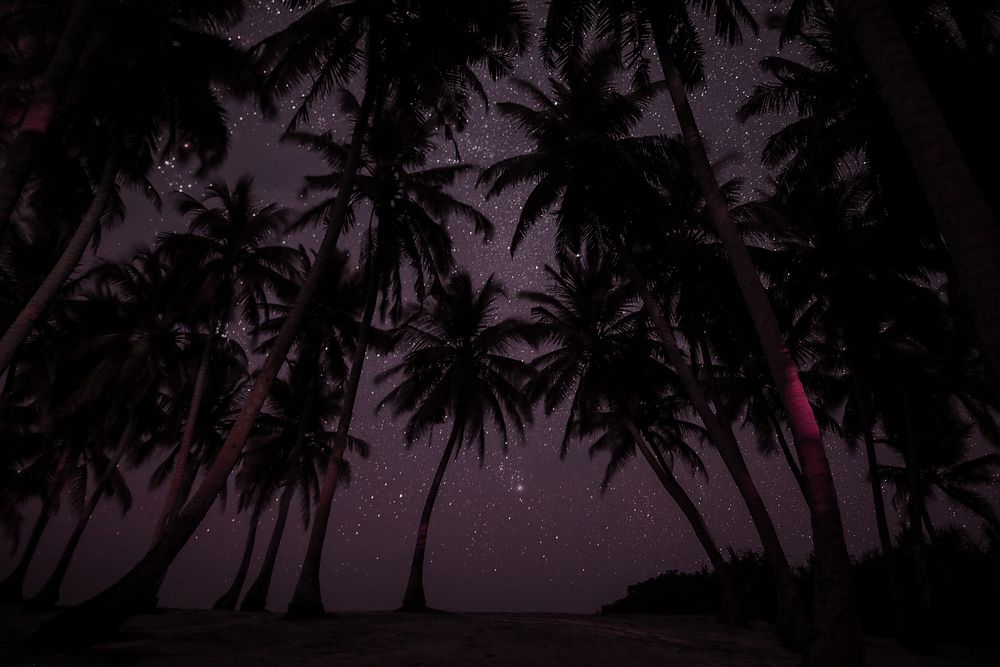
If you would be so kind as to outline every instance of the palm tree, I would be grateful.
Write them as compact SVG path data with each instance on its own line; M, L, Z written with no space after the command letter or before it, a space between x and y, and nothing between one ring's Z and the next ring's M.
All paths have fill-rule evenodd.
M114 217L112 204L119 180L135 185L155 197L155 191L146 178L159 157L174 154L184 158L197 154L204 169L216 165L224 158L229 138L226 118L215 91L222 84L238 92L246 87L246 64L238 49L216 31L235 24L242 14L243 0L214 0L196 7L181 1L159 3L153 12L147 7L119 5L114 12L100 12L101 24L91 36L99 42L85 72L81 74L73 102L63 101L67 124L62 137L71 149L80 153L93 188L93 196L77 227L41 284L0 339L0 372L4 371L66 279L72 274L102 223ZM0 182L0 191L10 183L15 199L24 182L27 165L13 166L20 173ZM81 2L76 9L89 16L88 2Z
M241 309L244 322L252 328L259 323L261 314L268 315L267 291L285 288L294 277L293 261L295 250L286 246L267 244L282 235L287 223L287 211L275 204L263 204L254 197L251 177L243 176L231 190L224 182L210 185L201 199L183 194L178 195L177 211L190 218L189 231L160 236L159 249L172 257L185 275L187 298L191 306L191 321L204 323L204 338L181 440L168 492L153 534L153 542L157 540L183 500L180 495L199 412L205 399L205 389L215 343L231 322L237 309Z
M768 297L714 172L687 91L701 82L703 50L686 1L642 2L610 0L588 3L590 11L580 11L579 3L563 0L550 3L544 45L551 59L569 62L578 51L588 28L595 27L599 35L614 40L635 61L645 64L644 50L648 47L655 49L677 117L690 168L704 196L704 214L722 244L754 326L765 359L782 402L804 474L812 526L817 572L817 608L821 631L815 650L819 660L838 664L861 664L864 654L850 583L850 565L836 492L820 430ZM741 0L706 0L697 4L714 18L715 35L731 45L741 41L744 26L756 32L757 24Z
M94 0L75 0L62 33L44 74L34 90L30 101L24 110L19 125L7 149L3 166L0 172L0 238L6 231L11 217L30 178L33 164L40 152L64 94L76 70L77 63L91 29L98 2ZM17 11L26 9L20 6Z
M543 404L547 415L568 400L570 407L561 448L563 456L573 435L601 434L590 451L608 451L611 455L602 484L603 490L636 450L640 451L663 486L687 518L711 562L723 592L722 619L735 624L746 624L733 574L698 509L673 475L664 455L687 460L695 470L703 469L699 459L684 441L689 434L702 435L699 428L685 421L676 404L664 391L676 382L667 369L652 357L646 327L633 307L636 295L630 285L616 282L610 263L600 261L591 250L585 259L565 260L558 271L547 266L548 292L524 292L521 296L533 304L532 311L540 339L553 348L533 360L539 376L529 393ZM621 380L628 376L628 388Z
M447 225L453 218L463 218L473 223L476 232L489 236L493 226L482 213L445 192L444 188L473 168L465 164L428 168L426 164L433 149L436 122L414 117L410 110L393 107L376 112L363 167L356 177L355 204L371 206L372 220L363 247L366 287L365 307L338 425L343 439L349 431L356 396L368 347L376 303L381 294L383 317L388 310L395 317L399 317L403 297L402 274L405 265L414 274L414 293L422 301L427 285L436 286L452 264L451 243ZM336 466L344 446L336 446L324 480L300 578L289 611L290 615L307 616L321 612L318 574L332 497L336 487ZM295 134L301 144L324 155L332 168L337 169L347 149L336 145L330 136ZM336 171L329 175L307 178L306 192L334 187L343 176ZM321 210L330 204L321 201L316 210Z
M363 3L314 3L313 9L327 16L340 15L353 32L323 32L331 25L316 21L296 21L294 30L286 32L274 63L291 47L312 46L303 60L285 59L292 66L272 68L277 79L291 82L284 91L317 67L327 74L318 78L314 99L328 89L328 83L342 73L353 74L355 66L364 61L367 74L366 91L352 134L351 149L343 170L345 177L329 215L326 232L312 268L269 355L255 377L255 382L223 447L200 486L159 541L133 569L111 587L42 627L39 634L64 642L90 642L123 623L137 601L148 599L162 576L222 490L284 360L332 262L351 195L372 110L389 85L402 81L407 98L434 108L441 99L457 100L457 96L475 88L474 66L485 62L492 76L499 77L511 69L513 59L523 51L526 30L523 7L517 0L495 0L473 4L451 0L422 5L419 11L394 11L390 0L373 0ZM300 38L319 27L310 43ZM288 0L296 8L304 3ZM415 73L414 65L425 66Z
M566 63L565 81L551 80L552 97L528 82L518 82L539 108L508 102L498 106L534 143L532 152L502 160L483 172L480 181L492 183L487 196L492 197L524 183L534 183L526 199L511 243L514 252L538 220L550 211L555 214L557 255L574 255L587 240L601 244L602 250L618 258L620 269L627 273L684 388L746 503L773 570L781 603L778 630L792 647L805 644L805 629L792 574L776 531L730 427L718 417L683 351L646 275L641 272L638 261L649 264L655 248L662 254L670 245L661 226L649 227L649 219L663 216L682 228L702 214L685 206L684 155L678 144L663 137L630 137L656 92L648 87L625 94L617 92L614 83L620 74L620 63L615 52L605 45ZM622 193L617 198L606 197L606 192Z
M531 376L530 366L510 355L513 347L526 341L524 322L509 318L497 321L497 300L506 294L503 287L492 275L479 290L474 287L471 276L466 271L456 271L424 307L413 313L400 328L400 342L410 350L402 361L379 376L379 382L398 376L403 377L378 405L390 405L396 415L409 414L405 434L408 447L438 426L450 421L450 434L424 503L417 534L409 577L401 608L405 611L420 611L426 609L423 579L427 536L435 502L449 461L459 453L460 444L477 445L480 460L485 456L487 417L491 420L504 449L512 437L523 438L524 426L532 417L522 391L523 385Z
M280 491L280 499L273 531L257 577L247 590L240 607L240 611L262 611L265 607L272 577L292 500L297 491L301 500L303 523L308 527L313 501L320 489L321 471L326 469L336 434L326 426L336 417L340 402L339 392L334 392L328 376L320 377L324 382L319 385L298 382L277 382L269 398L267 411L261 414L256 434L251 438L238 480L248 488L272 497ZM351 436L347 447L363 459L368 457L369 446L363 441ZM338 484L349 484L351 473L349 462L344 458L338 466ZM292 365L292 375L296 377L303 373L315 374L314 368L304 368L305 359Z
M837 19L850 33L864 57L885 106L906 149L950 255L974 324L979 342L991 370L994 383L1000 382L1000 310L996 306L1000 285L1000 231L995 215L968 165L887 1L831 0ZM817 0L793 0L790 14L794 17L785 35L790 35L804 23ZM984 23L988 13L980 17Z

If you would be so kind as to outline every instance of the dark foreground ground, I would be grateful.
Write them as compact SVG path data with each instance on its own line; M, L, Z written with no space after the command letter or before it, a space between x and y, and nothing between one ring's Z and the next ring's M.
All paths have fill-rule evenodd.
M361 665L398 666L435 665L602 666L613 665L742 666L798 665L798 657L779 648L766 627L735 631L705 617L601 616L543 614L479 614L445 613L410 615L387 612L345 613L310 622L289 622L273 614L244 614L228 612L167 610L130 619L118 640L77 655L27 656L13 654L10 647L49 615L26 615L10 609L0 611L0 665L240 665ZM869 641L869 666L1000 665L1000 653L971 652L947 646L935 657L919 658L903 653L889 641Z

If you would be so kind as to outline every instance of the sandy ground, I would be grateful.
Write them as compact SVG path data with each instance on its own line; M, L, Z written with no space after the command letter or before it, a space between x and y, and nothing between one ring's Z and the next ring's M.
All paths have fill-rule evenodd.
M0 665L239 665L346 665L413 666L422 665L613 666L672 665L689 667L798 665L798 656L780 649L766 627L735 631L704 617L602 616L543 614L484 614L442 613L415 615L386 612L345 613L310 622L283 621L278 615L186 610L167 610L130 619L118 640L76 655L27 656L11 653L11 645L28 634L48 615L26 615L10 609L0 611ZM935 657L919 658L900 652L890 641L869 641L869 665L903 666L940 665L1000 665L1000 653L970 652L945 646Z

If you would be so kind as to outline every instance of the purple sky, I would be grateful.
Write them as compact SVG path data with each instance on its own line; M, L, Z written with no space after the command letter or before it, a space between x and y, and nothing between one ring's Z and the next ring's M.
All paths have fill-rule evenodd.
M589 460L586 442L575 444L564 462L558 459L558 445L565 417L562 411L549 420L540 419L528 433L525 446L513 446L505 457L498 446L489 447L481 469L473 451L465 451L447 472L430 530L426 575L428 604L446 609L590 612L623 595L627 585L670 569L692 569L707 562L690 529L642 460L634 460L602 497L598 488L605 460ZM328 609L384 609L398 607L405 584L419 512L445 437L436 433L431 450L423 443L404 450L401 423L373 412L386 387L375 388L371 379L389 364L373 354L368 360L354 421L354 433L372 443L371 460L355 463L353 484L336 495L324 559L323 594ZM759 78L757 63L777 46L776 34L766 32L731 51L708 43L707 84L693 96L693 104L716 157L739 151L744 158L728 167L727 176L743 176L748 197L766 180L757 158L769 128L758 120L741 127L733 114ZM148 469L128 473L137 502L124 520L112 505L102 505L82 542L64 588L63 602L77 602L111 583L137 561L148 545L164 489L147 493ZM225 510L213 509L170 572L161 593L162 605L191 607L209 606L228 585L242 549L247 524L235 515L235 495ZM320 168L314 157L277 142L281 127L261 121L252 111L233 109L233 150L220 175L231 181L246 172L255 175L259 197L295 207L302 176ZM507 249L521 196L515 195L485 204L480 193L466 183L460 190L466 201L480 204L498 226L495 241L486 247L460 230L455 239L457 260L482 280L492 272L502 278L511 292L541 286L541 266L550 260L551 230L540 225L512 262ZM800 562L810 547L806 508L781 457L762 458L749 438L743 438L745 453L792 559ZM721 543L739 549L758 547L747 513L718 458L706 448L702 450L711 477L707 484L678 472ZM871 501L861 457L849 456L841 442L828 444L851 551L858 553L876 547ZM127 225L108 239L100 255L124 259L135 244L152 242L155 231L180 229L184 223L166 208L162 217L142 201L132 199ZM525 147L504 121L493 114L478 119L460 139L464 159L484 165ZM293 588L307 535L293 507L272 586L269 608L284 610ZM66 504L44 539L28 578L27 593L32 594L50 571L76 518ZM257 9L237 35L250 42L284 24L288 17L278 2L259 0ZM164 192L180 188L197 193L203 186L171 165L164 165L158 178ZM643 127L644 132L673 132L675 125L667 99L658 100ZM534 47L517 73L540 83L545 74ZM263 520L250 577L254 576L274 519L272 510ZM316 113L314 129L334 128L342 137L347 131L337 114ZM490 87L494 100L517 98L507 84ZM8 548L0 556L0 574L13 566ZM763 23L771 0L760 0L757 18ZM961 514L952 519L971 528L976 524ZM525 305L513 303L510 311L528 314Z

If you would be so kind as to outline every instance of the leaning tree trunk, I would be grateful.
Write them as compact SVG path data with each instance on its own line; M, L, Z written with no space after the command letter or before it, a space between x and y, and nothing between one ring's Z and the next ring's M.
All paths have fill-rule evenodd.
M212 349L218 327L213 327L212 332L205 341L198 368L177 457L174 463L169 489L154 530L152 543L155 544L162 535L164 530L184 500L181 494L189 464L190 453L205 392Z
M213 610L235 610L242 588L247 576L253 553L261 512L263 508L262 504L258 503L253 511L250 525L243 554L236 574L230 587L213 605Z
M660 464L651 445L631 418L625 418L625 424L640 451L667 492L687 519L711 562L722 593L722 607L720 611L720 620L737 626L747 626L747 621L739 597L737 585L729 563L725 560L699 510L683 488L668 469Z
M295 489L301 450L305 441L316 393L315 388L321 374L315 372L311 372L298 422L295 442L292 450L293 464L289 470L285 486L279 505L276 521L261 568L256 578L249 588L240 606L240 611L261 611L265 609L272 577L284 531L290 505ZM321 352L319 341L314 340L299 351L300 361L305 357L308 371L319 365L319 359Z
M138 606L156 594L156 588L180 551L194 533L224 487L238 459L249 434L305 318L306 314L336 258L336 249L360 164L364 139L376 96L367 90L355 123L350 148L344 166L344 178L329 219L327 229L311 268L281 329L219 453L196 491L164 532L161 538L125 576L96 596L54 618L40 628L33 640L40 646L50 648L69 645L89 645L113 634Z
M764 409L768 420L774 432L776 440L782 452L787 464L793 475L802 494L803 498L807 498L805 482L800 467L795 459L785 436L783 426L775 413L770 406L765 405Z
M622 252L622 259L626 270L638 293L671 365L677 373L683 387L705 427L712 444L719 453L742 497L757 531L776 584L778 605L778 616L776 628L782 639L790 648L801 649L807 644L808 630L790 566L769 513L747 467L732 429L712 410L708 399L684 354L676 343L672 326L667 320L644 278L628 252Z
M26 575L46 527L53 514L53 509L64 487L70 472L71 453L68 447L58 461L56 470L46 495L43 501L41 509L19 563L9 576L0 585L0 605L19 604L23 599L23 588Z
M59 290L78 265L87 246L96 231L114 193L115 187L116 167L113 159L109 156L106 161L91 204L58 260L41 284L0 340L0 374L7 368L21 344L27 339L35 325Z
M137 425L137 420L134 415L127 424L117 447L114 459L110 461L108 467L98 481L87 504L81 514L53 572L38 593L27 602L27 608L34 610L48 610L54 608L59 599L61 587L76 549L112 478L123 456L128 450Z
M899 385L897 389L901 404L904 427L905 446L903 459L910 489L907 506L909 526L909 534L912 575L910 615L911 621L904 641L907 648L918 653L933 653L935 649L934 627L932 616L932 607L922 526L923 518L921 510L922 500L919 461L916 443L916 435L911 413L910 403L905 388Z
M980 348L987 360L996 390L1000 392L1000 225L963 157L946 121L888 5L885 0L833 0L838 19L852 34L867 63L887 110L908 153L924 193L932 209L973 320Z
M873 431L873 421L872 412L868 406L867 396L862 395L861 382L856 382L860 416L863 423L865 451L880 548L886 569L889 588L894 611L894 625L895 635L898 641L904 642L903 605L891 534L886 512Z
M292 498L294 494L295 486L293 481L289 481L286 485L280 500L276 521L260 571L254 581L248 589L240 606L240 611L261 611L265 609L271 581L279 550Z
M339 465L346 450L353 413L367 350L378 294L378 284L374 270L376 263L370 260L366 287L367 291L362 322L338 419L334 445L324 475L314 512L312 525L298 580L287 613L287 617L301 619L322 616L325 612L322 602L319 574L322 558L322 554L332 506L332 500L337 487Z
M850 564L836 490L819 427L801 381L797 367L788 349L771 304L742 237L733 220L707 155L704 143L688 98L683 77L672 59L668 35L669 25L662 25L663 16L655 14L653 34L661 64L693 172L705 199L704 211L724 248L752 320L771 375L784 407L806 484L814 545L817 642L810 648L810 659L818 664L843 666L864 664L864 651L850 576Z
M7 152L3 167L0 171L0 237L4 233L31 175L32 168L41 150L63 95L72 78L86 39L91 29L97 3L95 0L76 0L56 49L46 71L36 87L33 97Z
M462 435L462 426L460 416L456 415L451 432L434 477L423 507L418 528L408 581L400 611L420 611L427 610L423 582L424 565L428 530L434 506L447 466Z

